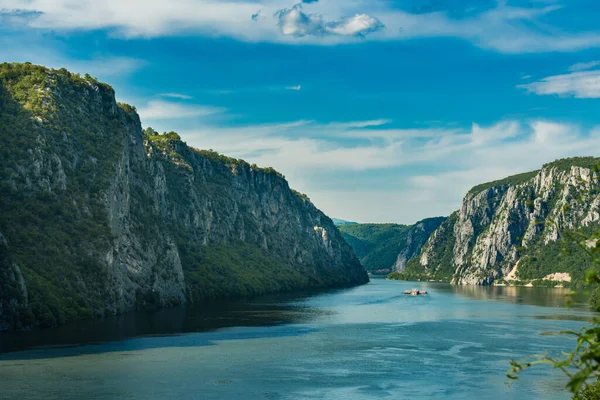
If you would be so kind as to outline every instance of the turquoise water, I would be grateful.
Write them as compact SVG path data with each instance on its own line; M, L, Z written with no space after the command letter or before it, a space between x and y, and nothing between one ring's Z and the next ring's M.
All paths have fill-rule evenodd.
M153 314L137 314L99 322L76 325L58 330L18 336L0 335L0 395L2 399L52 398L57 399L397 399L410 398L457 399L568 399L563 376L545 367L529 371L518 381L508 386L505 375L509 359L549 350L569 350L572 340L551 334L563 329L579 329L591 315L584 308L564 309L564 292L558 289L454 287L442 284L418 284L430 293L426 296L402 296L402 291L418 285L414 283L375 279L366 286L311 295L284 295L224 304L207 310L168 310ZM52 346L14 352L6 351L33 346ZM97 343L103 337L114 341ZM73 347L65 343L82 343Z

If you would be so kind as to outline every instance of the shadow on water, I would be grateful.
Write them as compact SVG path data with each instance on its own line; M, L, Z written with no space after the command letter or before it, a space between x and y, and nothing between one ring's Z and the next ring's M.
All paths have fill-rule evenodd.
M131 350L134 342L127 339L142 338L135 341L135 350L150 348L188 345L193 346L210 345L213 340L241 339L266 335L264 330L251 330L243 334L237 333L220 333L212 335L191 335L185 340L178 336L185 333L209 332L224 328L239 327L273 327L305 322L327 311L303 305L302 299L319 294L338 291L315 291L270 295L247 299L206 302L195 306L135 312L101 319L76 322L57 328L37 331L0 334L0 360L27 358L43 358ZM290 328L272 331L271 335L294 335L303 334L306 329Z

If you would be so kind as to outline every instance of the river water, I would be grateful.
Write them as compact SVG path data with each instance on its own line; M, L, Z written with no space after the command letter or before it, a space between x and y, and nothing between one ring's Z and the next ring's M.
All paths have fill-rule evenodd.
M581 328L592 315L582 306L565 309L565 291L558 289L499 287L457 287L444 284L375 280L357 288L317 293L279 295L241 301L207 304L200 308L163 310L152 313L136 313L104 320L76 324L54 330L15 335L0 335L0 399L395 399L413 398L446 399L568 399L563 375L542 366L526 372L521 379L507 386L505 374L510 359L551 350L570 350L574 340L553 334L557 331ZM414 287L428 290L427 296L406 296L401 292Z

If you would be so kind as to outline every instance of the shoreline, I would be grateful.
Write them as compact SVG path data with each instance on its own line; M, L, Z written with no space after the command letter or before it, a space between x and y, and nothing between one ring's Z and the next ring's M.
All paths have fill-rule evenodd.
M448 281L436 280L405 280L389 278L385 277L386 280L395 281L411 282L430 283L446 283L455 286L471 286L494 287L526 287L537 288L560 289L569 288L571 285L563 285L566 283L570 284L572 282L566 281L551 281L542 279L541 281L552 282L557 283L554 285L550 284L546 285L534 285L533 281L529 281L523 284L516 284L503 282L499 283L494 282L489 285L457 285L452 283Z

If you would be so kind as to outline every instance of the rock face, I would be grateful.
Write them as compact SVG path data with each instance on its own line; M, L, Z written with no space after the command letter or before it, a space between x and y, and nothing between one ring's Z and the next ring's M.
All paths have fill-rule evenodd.
M143 308L161 307L210 299L316 287L346 286L366 283L369 277L330 219L317 209L307 197L290 189L283 176L269 168L265 169L209 151L200 151L189 147L174 133L160 135L150 130L143 131L134 107L116 102L112 88L88 76L83 78L63 70L52 70L28 64L0 64L0 233L0 330L53 326L79 318L107 315Z
M422 220L413 225L383 224L347 224L338 227L346 240L352 247L364 266L368 271L386 273L394 271L403 272L407 262L420 253L422 247L432 233L438 228L445 218L439 217Z
M541 170L474 187L464 198L460 210L452 214L431 236L423 248L420 256L409 263L405 272L409 278L440 280L469 285L487 285L509 274L520 259L517 276L528 279L542 279L549 274L560 273L582 274L590 260L576 257L562 263L559 240L562 232L577 229L592 229L598 226L600 198L598 188L598 178L593 168L600 160L593 158L575 158L561 160L545 165Z
M21 320L16 317L27 312L27 292L24 280L19 267L10 258L8 246L6 240L0 232L0 331L8 330L13 327L23 327Z

